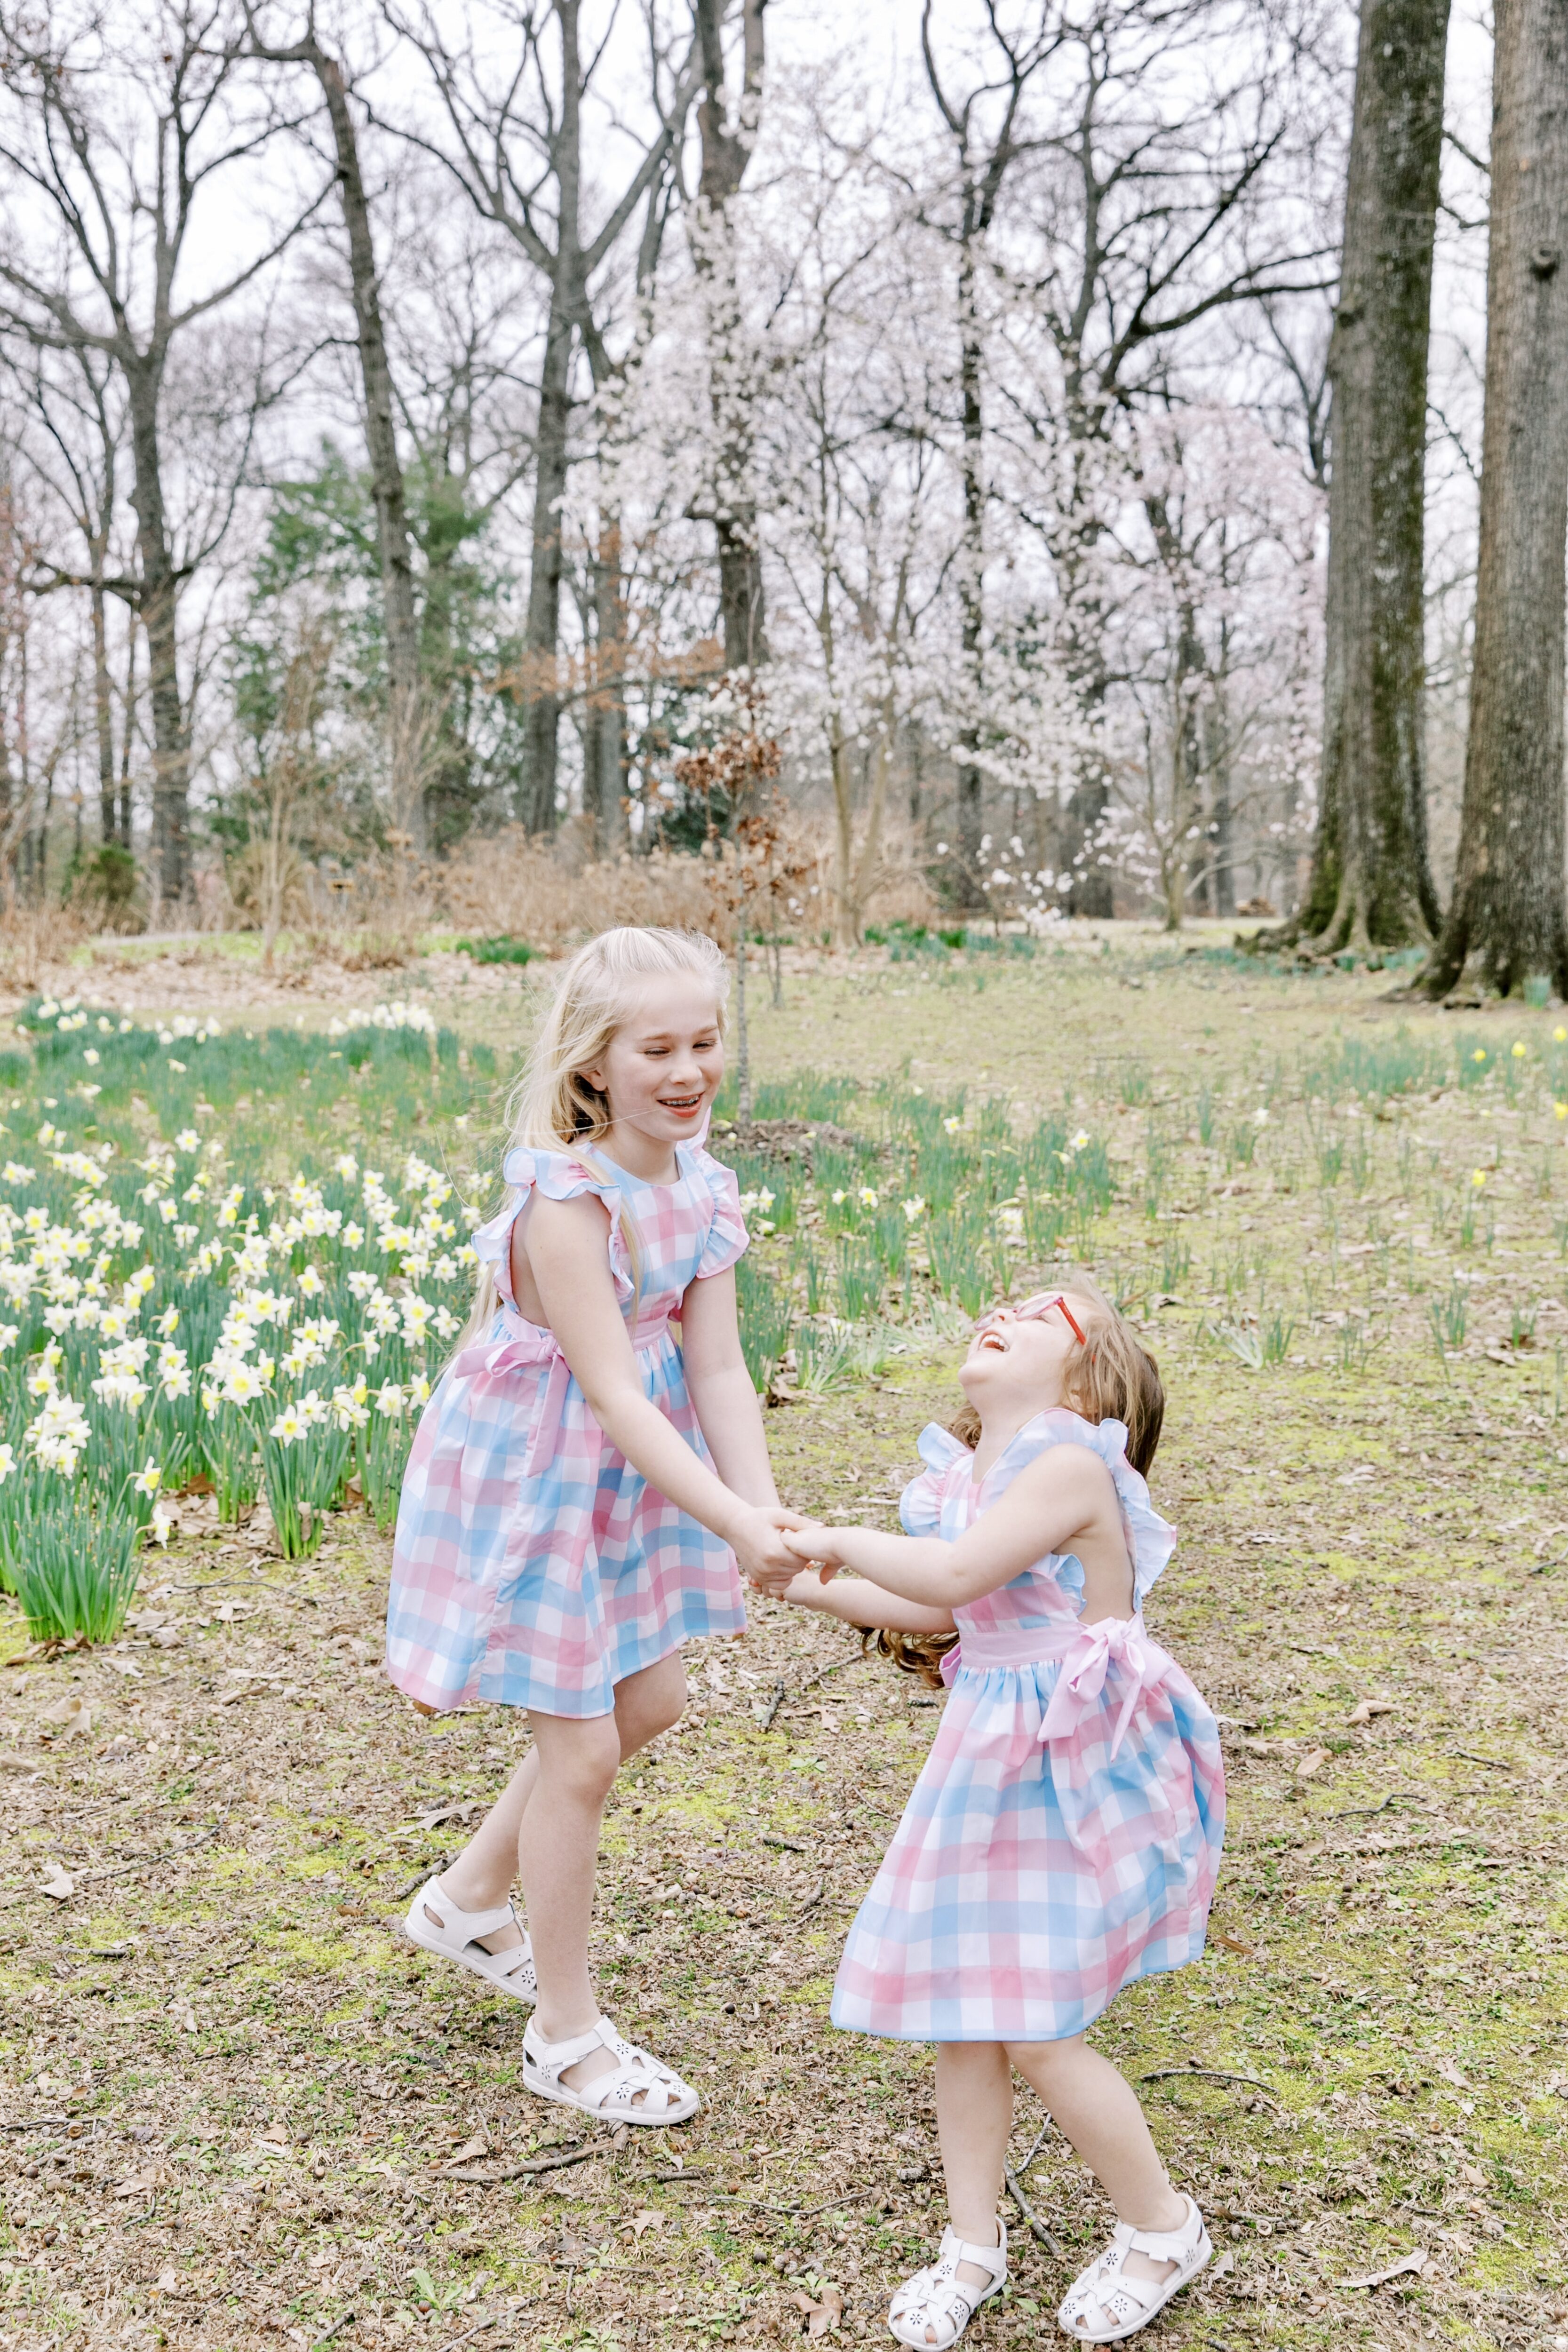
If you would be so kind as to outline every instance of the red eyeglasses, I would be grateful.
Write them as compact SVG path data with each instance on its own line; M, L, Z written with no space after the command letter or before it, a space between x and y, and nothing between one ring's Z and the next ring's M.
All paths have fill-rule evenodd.
M1058 1308L1080 1346L1087 1344L1086 1335L1061 1293L1043 1293L1035 1295L1009 1311L1016 1320L1041 1319L1054 1308ZM995 1318L995 1312L981 1319L976 1328L982 1329Z

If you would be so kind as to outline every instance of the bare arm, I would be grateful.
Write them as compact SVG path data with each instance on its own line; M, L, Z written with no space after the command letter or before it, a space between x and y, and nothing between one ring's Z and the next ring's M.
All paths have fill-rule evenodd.
M1002 1587L1048 1553L1076 1552L1085 1569L1086 1621L1131 1613L1132 1580L1114 1486L1103 1463L1085 1447L1055 1447L1023 1471L1001 1498L956 1542L894 1536L861 1528L804 1528L784 1539L795 1557L854 1570L912 1601L950 1612Z
M799 1573L779 1597L793 1604L832 1615L854 1626L911 1633L947 1633L954 1630L951 1612L913 1602L863 1578L840 1576L826 1580L812 1570Z
M745 1363L739 1335L735 1277L731 1268L692 1282L684 1295L681 1308L682 1349L688 1384L701 1428L721 1478L734 1494L753 1505L773 1505L779 1500L764 1436L762 1407Z
M616 1299L607 1257L608 1213L595 1195L556 1201L535 1193L512 1230L514 1288L518 1286L519 1255L531 1277L546 1321L603 1432L648 1483L733 1548L745 1572L784 1570L789 1562L777 1532L780 1524L798 1524L798 1516L738 1495L714 1473L644 1393L628 1333Z

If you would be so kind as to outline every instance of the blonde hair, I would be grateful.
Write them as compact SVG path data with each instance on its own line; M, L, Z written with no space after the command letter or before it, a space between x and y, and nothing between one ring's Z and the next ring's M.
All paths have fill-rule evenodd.
M712 990L718 1024L722 1033L728 988L728 964L718 944L702 933L659 927L619 926L602 932L577 949L565 966L507 1104L508 1133L501 1158L519 1148L573 1150L590 1165L612 1122L608 1099L586 1076L628 1019L637 996L651 981L679 977L696 979ZM472 1312L458 1348L489 1330L500 1297L494 1265L482 1265ZM619 1215L637 1288L640 1290L640 1250L635 1223L623 1204ZM509 1185L504 1206L514 1207L521 1195Z
M1082 1345L1074 1340L1064 1371L1062 1400L1087 1421L1120 1420L1128 1429L1126 1453L1131 1467L1146 1476L1157 1449L1164 1412L1164 1394L1156 1361L1093 1277L1070 1268L1060 1286L1075 1301L1087 1305ZM901 1671L915 1675L933 1687L942 1687L941 1661L958 1641L957 1633L918 1634L870 1628L862 1633L862 1648L886 1656ZM967 1401L949 1425L952 1433L973 1451L982 1432L979 1412Z

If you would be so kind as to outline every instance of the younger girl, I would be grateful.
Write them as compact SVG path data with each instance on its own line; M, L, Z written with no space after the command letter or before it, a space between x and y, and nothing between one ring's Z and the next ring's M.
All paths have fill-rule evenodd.
M482 1272L473 1320L422 1418L402 1493L389 1601L387 1654L390 1678L429 1711L477 1699L529 1709L534 1747L461 1855L416 1895L405 1925L412 1940L537 2008L524 2035L522 2081L530 2090L607 2121L667 2126L696 2112L698 2094L602 2016L589 1979L587 1948L601 1813L618 1765L678 1719L687 1696L680 1645L694 1635L734 1634L745 1624L736 1559L753 1577L796 1569L780 1531L801 1521L777 1506L756 1395L739 1347L733 1265L747 1245L735 1178L701 1147L723 1066L724 961L710 940L668 930L625 928L596 937L568 962L516 1098L507 1208L475 1235ZM524 1934L509 1897L521 1873L531 1937Z
M889 2320L901 2343L942 2352L1006 2280L1005 2231L998 2218L1016 2066L1109 2194L1119 2219L1110 2246L1076 2280L1058 2315L1082 2344L1111 2344L1138 2331L1207 2262L1212 2248L1196 2206L1170 2184L1132 2089L1083 2036L1123 1985L1200 1955L1223 1828L1223 1775L1215 1722L1185 1675L1143 1632L1140 1605L1173 1549L1174 1531L1152 1511L1142 1475L1154 1454L1164 1403L1155 1364L1097 1287L1084 1279L983 1321L959 1375L970 1406L952 1433L929 1426L919 1447L927 1467L903 1495L905 1537L810 1525L784 1540L822 1570L788 1585L788 1598L883 1633L881 1645L904 1663L940 1655L952 1695L901 1823L848 1937L831 2012L841 2028L937 2042L937 2116L951 2214L938 2262L899 2290ZM863 1576L827 1581L838 1566Z

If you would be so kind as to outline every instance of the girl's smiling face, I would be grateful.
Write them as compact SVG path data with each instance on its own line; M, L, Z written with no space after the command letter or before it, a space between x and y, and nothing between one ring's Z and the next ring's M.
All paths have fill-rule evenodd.
M700 980L674 977L651 982L642 991L597 1065L582 1075L607 1097L612 1120L658 1142L671 1145L700 1136L725 1070L724 1046L714 997Z
M966 1396L983 1416L1026 1408L1026 1417L1062 1401L1064 1371L1095 1308L1089 1299L1066 1292L1045 1294L1038 1302L1027 1301L1023 1310L1001 1307L978 1325L958 1378Z

